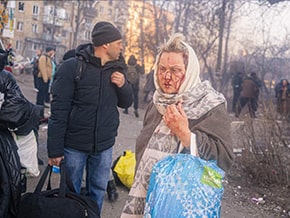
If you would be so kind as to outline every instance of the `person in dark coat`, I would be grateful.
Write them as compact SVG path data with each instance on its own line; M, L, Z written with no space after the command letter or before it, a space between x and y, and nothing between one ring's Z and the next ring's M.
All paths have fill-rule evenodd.
M254 107L254 111L256 112L258 108L258 104L259 100L260 90L262 86L262 81L258 77L256 73L257 72L251 72L251 77L255 83L257 88L256 91L255 96Z
M123 48L120 31L112 24L108 22L98 22L94 27L92 31L92 43L81 45L76 49L76 58L71 58L63 62L56 72L52 90L51 114L48 124L48 137L47 146L48 150L49 164L59 166L63 158L65 165L68 179L77 193L81 192L81 184L84 168L86 168L86 190L89 196L96 201L99 207L99 211L102 211L102 205L108 182L112 163L112 157L113 147L119 124L119 116L118 107L123 108L129 107L132 103L132 88L125 76L127 66L121 54ZM84 61L86 66L84 71L77 82L75 79L76 73L71 73L77 69L78 59L80 55Z
M236 111L237 104L239 101L240 96L242 88L243 76L242 72L237 72L234 76L232 80L233 94L232 108L232 112L235 113Z
M110 180L108 181L107 190L106 189L108 197L108 198L110 202L114 202L118 199L119 193L118 195L117 189L112 172L113 171L109 171L111 172L110 176ZM61 64L66 60L72 58L76 57L76 49L71 49L67 51L66 51L62 58L63 62ZM85 68L84 64L82 67ZM80 70L82 69L77 69Z
M15 79L12 74L4 69L4 68L7 63L8 52L0 49L0 169L0 217L11 218L16 218L17 216L18 205L20 201L21 193L21 167L20 158L17 151L18 147L12 135L13 131L15 135L24 136L38 128L39 119L43 114L43 107L37 106L28 101L23 95Z
M239 117L240 114L243 107L248 104L248 108L251 119L256 117L256 114L255 113L258 107L258 102L259 90L261 86L261 82L258 81L261 81L257 79L253 73L252 73L248 76L246 76L244 80L243 79L241 94L239 104L235 113L235 117Z
M131 84L132 85L133 93L133 103L134 113L135 117L139 117L138 109L139 105L139 87L140 77L143 73L144 75L144 68L137 63L137 60L135 56L131 54L128 60L128 68L132 67L134 69L133 71L135 72L135 76L131 77L129 74L129 68L128 71L127 78ZM123 112L126 114L128 114L128 108L125 108L125 109Z
M277 99L277 112L281 114L283 116L289 116L290 114L290 84L288 80L284 78L280 80L280 81L275 87L275 96Z

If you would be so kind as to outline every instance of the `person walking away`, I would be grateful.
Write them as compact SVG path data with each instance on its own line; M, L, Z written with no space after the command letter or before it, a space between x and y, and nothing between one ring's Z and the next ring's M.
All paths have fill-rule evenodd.
M277 112L283 116L284 117L289 117L290 113L290 85L288 80L286 79L281 79L281 80L275 87L275 96L277 99Z
M233 95L232 108L232 112L235 113L236 111L237 104L239 101L241 91L242 87L243 77L243 73L241 72L237 72L234 76L232 80Z
M136 153L136 170L135 177L122 213L121 218L134 217L134 218L143 217L149 178L154 164L160 160L178 151L178 143L183 151L188 154L190 146L194 148L192 152L195 156L199 157L205 160L216 160L218 165L225 171L229 170L233 162L234 156L232 149L232 139L229 133L231 130L231 120L226 109L226 100L222 94L213 89L208 81L201 82L199 63L196 55L193 49L185 42L183 34L177 33L172 36L160 49L160 51L156 58L154 75L154 79L156 90L153 97L153 101L148 105L146 110L142 129L139 136L137 137L135 149Z
M75 192L80 193L81 189L81 184L84 168L86 171L86 191L90 197L96 201L101 212L112 163L112 154L118 127L120 122L119 117L118 107L123 108L129 107L132 103L132 87L125 77L126 69L126 64L121 54L123 49L121 33L112 23L102 21L96 23L92 31L92 43L81 45L76 49L76 57L65 60L59 67L56 73L52 87L51 115L48 124L48 135L47 146L49 159L48 164L58 166L63 159L66 168L67 178L72 185ZM77 81L75 71L81 58L85 63L85 68Z
M37 81L38 83L38 72L39 74L38 63L39 57L41 56L42 52L42 50L41 49L37 49L35 55L32 60L31 63L33 67L32 70L34 85L34 91L38 92L39 90L38 91L38 86Z
M137 65L137 60L134 55L131 55L128 60L128 64L127 77L128 81L131 83L133 90L133 103L134 113L135 117L139 117L138 109L139 103L139 83L141 74L144 74L144 70L143 67L138 64ZM125 108L124 113L127 114L128 114L128 108Z
M38 74L38 87L39 91L37 94L36 104L45 106L45 101L47 101L47 96L49 92L49 87L50 81L52 78L52 71L53 67L52 58L51 58L54 54L55 53L55 49L51 47L47 47L45 51L45 54L42 54L39 59L38 64L39 73Z
M259 86L255 80L251 75L247 75L243 81L242 85L242 89L240 99L235 115L237 117L239 117L240 114L245 105L248 105L248 110L251 118L255 118L256 117L255 113L257 109L257 97L259 94Z

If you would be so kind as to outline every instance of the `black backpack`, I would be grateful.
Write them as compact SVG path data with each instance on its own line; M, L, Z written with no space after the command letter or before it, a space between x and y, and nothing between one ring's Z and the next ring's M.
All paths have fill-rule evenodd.
M78 62L77 63L77 67L75 73L75 82L79 82L84 76L84 71L85 73L86 67L87 67L86 62L82 56L78 56L76 57Z
M136 65L128 65L127 73L127 77L128 81L132 84L134 84L138 83L139 79L139 75L136 68Z

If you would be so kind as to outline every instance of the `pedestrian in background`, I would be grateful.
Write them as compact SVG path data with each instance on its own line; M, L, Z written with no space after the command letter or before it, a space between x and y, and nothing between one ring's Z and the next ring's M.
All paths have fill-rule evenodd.
M200 71L198 59L194 51L188 44L184 42L184 37L180 34L175 34L162 46L156 60L154 78L156 90L153 97L153 101L148 105L145 115L142 129L136 141L136 171L134 181L121 216L122 218L133 217L143 217L149 179L153 165L158 161L165 157L178 152L178 144L181 144L181 148L182 152L188 153L192 143L193 150L192 154L205 160L217 160L218 166L227 171L233 162L232 140L229 133L231 130L230 124L231 120L226 110L226 101L223 95L212 88L208 81L201 82L200 77Z
M243 77L243 73L241 72L237 72L234 76L232 80L233 95L232 108L232 112L235 113L236 111L237 105L239 102L239 100L242 88Z
M286 79L281 79L279 83L275 86L275 96L277 99L277 112L283 116L284 117L286 117L290 115L290 85L288 80Z
M106 190L112 164L112 157L113 147L119 124L119 116L118 107L124 108L129 107L132 103L132 88L129 82L125 79L126 64L122 55L123 47L121 33L114 25L108 22L98 22L94 27L92 31L92 43L81 45L76 49L76 58L72 58L68 59L61 64L56 73L52 88L52 93L51 114L48 125L48 139L47 143L48 149L49 164L59 166L62 159L64 159L67 175L67 179L70 180L75 192L80 193L81 189L81 183L84 169L86 169L86 193L98 203L100 213L102 210L103 201ZM85 61L86 67L78 81L75 80L79 56Z
M248 110L251 118L256 118L256 113L258 106L258 102L259 90L261 86L261 84L255 75L255 73L251 73L251 74L245 77L242 84L242 87L240 99L235 115L237 117L239 117L240 114L245 105L248 105Z
M38 75L38 90L39 90L37 94L36 104L46 106L46 107L49 105L45 105L45 102L48 103L49 87L50 81L52 78L53 65L52 61L52 57L53 57L55 53L55 49L51 47L47 47L44 54L41 55L38 61L38 69L39 71L37 77Z
M256 73L257 72L251 72L251 79L252 77L257 87L257 90L255 94L254 110L256 113L258 108L259 102L259 100L260 90L262 86L262 81L258 77Z
M139 87L140 77L143 73L144 75L144 68L137 63L137 60L134 55L131 55L128 60L127 78L131 85L132 85L133 93L133 103L134 113L135 117L139 117L138 107L139 105ZM124 113L127 114L128 114L128 108L125 108Z
M35 53L35 55L32 60L31 63L33 67L32 70L34 85L34 91L38 92L39 91L38 88L38 75L39 71L38 66L38 61L42 53L42 50L41 49L37 49Z

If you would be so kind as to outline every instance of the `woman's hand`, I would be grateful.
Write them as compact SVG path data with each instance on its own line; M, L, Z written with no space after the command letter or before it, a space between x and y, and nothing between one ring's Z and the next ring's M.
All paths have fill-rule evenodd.
M173 104L168 106L165 113L163 117L163 119L168 128L171 130L172 134L176 135L179 139L181 142L183 146L188 147L190 146L190 140L191 132L189 128L189 125L187 116L185 112L182 107L180 101L177 105Z

